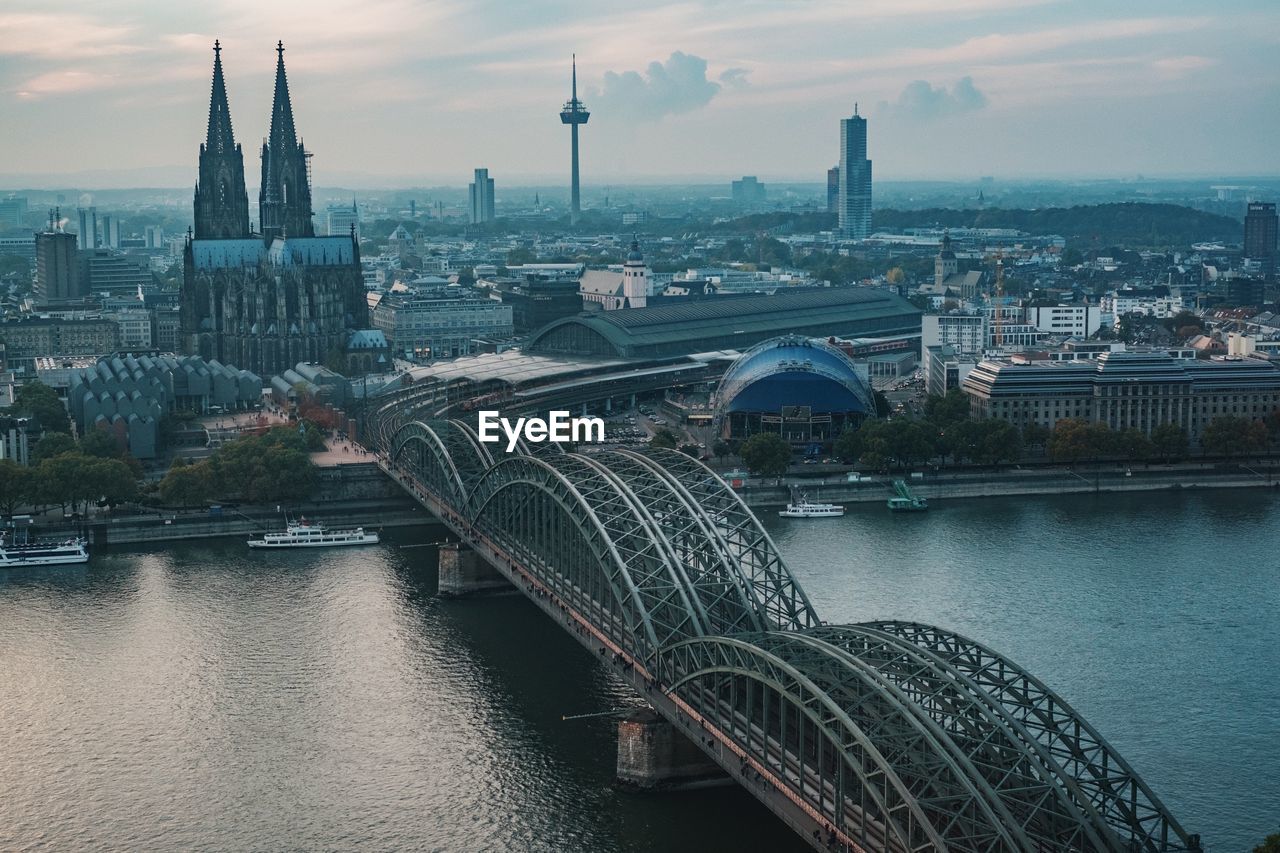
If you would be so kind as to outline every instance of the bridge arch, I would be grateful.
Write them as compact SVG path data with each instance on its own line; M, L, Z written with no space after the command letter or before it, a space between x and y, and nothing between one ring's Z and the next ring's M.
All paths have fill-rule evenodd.
M457 441L446 443L437 430L440 426L439 421L432 425L418 419L399 426L394 434L389 455L390 463L407 467L420 484L454 506L465 505L468 491L463 477L451 453L451 447L456 447Z

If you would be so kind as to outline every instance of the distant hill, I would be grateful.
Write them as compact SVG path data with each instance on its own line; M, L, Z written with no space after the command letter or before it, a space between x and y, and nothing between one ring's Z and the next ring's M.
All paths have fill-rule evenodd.
M1233 218L1172 204L1110 203L1065 208L1023 209L945 209L937 208L905 211L890 209L875 210L873 214L873 230L896 231L906 227L934 225L944 227L1009 228L1037 235L1056 234L1064 237L1069 245L1085 250L1095 243L1099 247L1153 248L1180 247L1203 241L1241 242L1242 224Z

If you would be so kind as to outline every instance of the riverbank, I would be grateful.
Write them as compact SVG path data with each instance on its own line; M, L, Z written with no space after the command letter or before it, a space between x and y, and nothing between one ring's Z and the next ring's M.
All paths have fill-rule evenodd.
M788 502L793 489L804 493L812 500L845 503L885 501L892 493L893 479L906 479L913 493L931 501L935 500L1042 495L1236 488L1280 488L1280 465L1211 464L1185 464L1127 468L1110 465L1070 469L1048 468L926 473L918 479L905 474L873 476L852 484L843 477L790 477L762 482L753 478L736 490L748 505L754 507L780 506Z

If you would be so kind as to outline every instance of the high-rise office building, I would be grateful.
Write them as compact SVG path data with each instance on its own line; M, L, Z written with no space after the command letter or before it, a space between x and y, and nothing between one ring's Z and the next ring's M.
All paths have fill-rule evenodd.
M10 196L4 199L0 199L0 229L13 228L21 228L25 223L28 207L28 199L24 197Z
M488 168L477 168L474 172L474 182L469 185L469 195L470 205L469 218L471 223L486 223L494 221L495 217L494 204L494 180L488 176Z
M348 236L354 233L358 238L360 234L360 226L359 213L354 197L351 206L343 205L332 205L327 208L326 233L330 236Z
M840 236L856 240L866 239L871 232L872 162L867 157L867 123L865 118L858 116L856 103L854 116L841 120L838 211Z
M148 225L145 229L145 247L149 249L158 249L164 247L164 234L163 227L158 225Z
M102 218L101 227L101 239L100 243L104 247L116 249L120 249L120 221L117 215L111 214L104 214Z
M87 290L82 286L79 260L77 254L77 235L64 232L59 224L57 214L52 212L46 230L36 233L36 273L34 287L36 305L43 306L78 299L86 295Z
M731 182L731 196L734 202L740 204L756 204L763 203L766 198L766 189L764 184L760 183L756 176L743 176L742 178Z
M1263 276L1267 281L1275 278L1277 267L1278 217L1275 203L1250 202L1248 206L1244 226L1243 256L1260 262Z
M839 203L839 189L840 185L839 180L840 170L838 165L831 168L827 171L827 185L826 208L828 212L837 212Z
M77 249L93 249L98 245L97 236L98 227L96 206L77 208L78 218L78 240Z

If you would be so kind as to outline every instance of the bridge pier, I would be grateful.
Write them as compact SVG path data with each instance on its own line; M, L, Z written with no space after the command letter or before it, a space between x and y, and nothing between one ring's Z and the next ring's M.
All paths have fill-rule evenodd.
M702 749L653 710L647 708L635 712L620 720L617 729L617 758L616 781L622 787L644 791L664 790L732 783L721 767L705 754Z
M445 597L459 597L512 588L510 584L497 570L470 548L460 543L453 542L439 545L439 572L438 595Z

